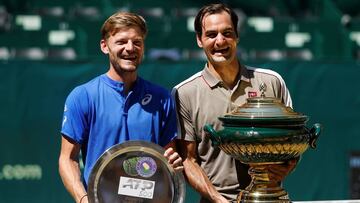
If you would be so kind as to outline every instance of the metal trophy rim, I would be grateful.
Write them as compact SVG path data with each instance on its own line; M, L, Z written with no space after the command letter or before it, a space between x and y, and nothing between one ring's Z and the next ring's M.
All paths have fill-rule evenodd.
M167 160L163 155L165 151L162 147L154 143L143 141L126 141L126 142L119 144L114 145L105 151L97 160L91 172L89 177L88 190L88 197L90 203L99 203L98 195L97 193L99 178L107 164L115 158L120 155L126 153L139 151L148 153L158 158L166 167L169 172L172 179L175 190L174 191L174 195L172 203L183 203L185 200L185 195L186 191L185 184L185 180L183 174L180 172L176 172L172 167L167 161Z

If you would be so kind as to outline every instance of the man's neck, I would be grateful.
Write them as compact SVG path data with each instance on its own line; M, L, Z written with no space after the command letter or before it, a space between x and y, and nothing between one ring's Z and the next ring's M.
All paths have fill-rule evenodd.
M237 83L237 78L240 71L241 66L239 64L237 60L234 60L234 62L227 64L216 64L214 65L208 62L208 67L211 72L220 80L224 82L226 86L230 89L233 89L234 87Z
M113 80L124 83L124 92L126 96L128 93L132 88L137 78L137 72L123 72L120 74L115 71L112 69L111 69L107 72L107 76Z

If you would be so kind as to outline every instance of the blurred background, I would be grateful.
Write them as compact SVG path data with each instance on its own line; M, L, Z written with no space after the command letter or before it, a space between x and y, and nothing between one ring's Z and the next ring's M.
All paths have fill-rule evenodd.
M322 124L324 129L317 143L317 148L306 151L296 169L286 180L284 185L293 201L360 199L360 78L360 0L229 0L219 1L197 0L54 0L0 0L0 182L0 203L37 202L58 203L73 202L70 196L65 190L58 174L58 158L60 147L60 131L64 101L69 92L76 86L108 70L108 59L99 49L100 28L104 20L115 11L120 10L136 12L144 16L149 27L144 61L139 70L142 77L164 86L170 90L173 86L202 69L205 61L205 56L197 46L193 29L193 20L199 8L208 3L223 2L235 9L240 19L239 24L240 38L238 54L244 64L275 70L283 76L291 93L295 111L309 115L308 128L317 122ZM199 196L188 186L186 202L196 202Z

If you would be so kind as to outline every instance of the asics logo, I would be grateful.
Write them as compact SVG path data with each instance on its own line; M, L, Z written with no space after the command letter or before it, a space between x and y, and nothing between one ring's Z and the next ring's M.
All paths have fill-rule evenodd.
M152 95L150 94L146 94L142 100L141 103L142 105L146 105L149 104L152 99Z
M68 117L64 116L62 124L62 126L64 126L67 120L67 118Z

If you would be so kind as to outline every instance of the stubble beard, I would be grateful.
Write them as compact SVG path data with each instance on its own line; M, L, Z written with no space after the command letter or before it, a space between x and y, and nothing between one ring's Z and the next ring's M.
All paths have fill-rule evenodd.
M117 57L113 56L111 57L110 58L110 62L112 65L115 71L118 75L122 75L132 73L137 71L137 66L134 67L136 68L130 68L132 69L125 68L120 65L121 63L121 59Z

